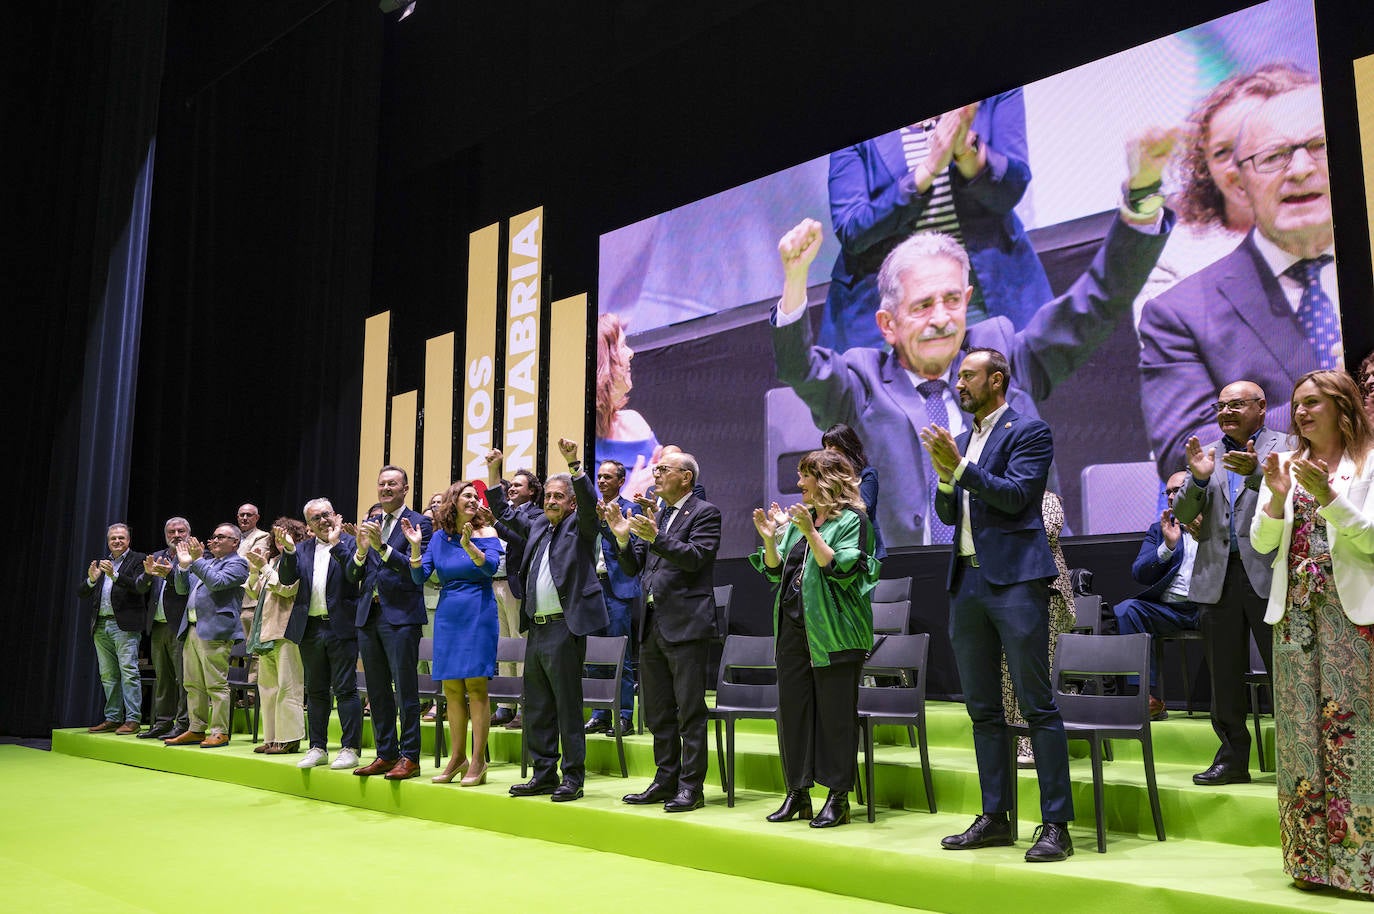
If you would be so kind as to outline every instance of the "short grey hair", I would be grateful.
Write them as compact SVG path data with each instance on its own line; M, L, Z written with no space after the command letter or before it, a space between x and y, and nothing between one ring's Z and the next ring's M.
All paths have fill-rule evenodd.
M970 261L964 248L955 238L947 234L936 232L922 232L911 236L896 246L885 258L879 270L877 282L881 297L880 309L893 312L902 299L904 292L902 283L906 275L917 268L919 261L936 257L943 257L956 263L960 268L964 277L964 285L968 284Z
M303 508L303 513L308 522L312 508L322 505L327 507L331 514L335 512L331 502L328 498L321 497L313 498L306 502Z
M692 482L694 486L699 483L699 466L694 456L685 452L680 452L677 456L679 457L682 468L688 470L692 475Z
M554 483L561 483L567 489L570 494L575 494L571 473L560 473L549 476L545 481L543 487L546 493L549 486Z
M126 536L131 536L131 531L127 524L118 522L109 525L107 528L107 537L113 531L117 529L124 529Z

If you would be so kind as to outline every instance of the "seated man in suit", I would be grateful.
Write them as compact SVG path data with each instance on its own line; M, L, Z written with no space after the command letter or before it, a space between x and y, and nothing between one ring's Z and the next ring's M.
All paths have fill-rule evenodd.
M242 598L249 571L247 561L237 553L240 531L235 524L220 524L204 546L194 537L177 542L178 565L174 573L174 589L188 598L178 637L183 640L183 674L189 720L187 732L165 741L167 745L197 744L202 748L219 748L229 743L230 717L230 692L227 680L229 657L234 642L244 640L240 618Z
M707 771L707 713L705 691L710 640L715 636L714 564L720 540L721 520L719 508L693 494L700 472L692 455L678 452L663 456L653 470L657 492L664 506L655 517L626 513L614 502L606 502L601 513L613 537L619 564L625 573L639 575L645 598L645 615L640 631L640 673L646 721L653 735L657 772L646 790L622 797L629 804L663 803L666 812L684 812L704 807L703 785Z
M1132 578L1147 589L1133 598L1121 601L1112 607L1120 634L1149 633L1153 635L1170 634L1198 629L1197 605L1189 598L1191 576L1198 549L1196 537L1200 524L1196 522L1184 527L1173 514L1173 507L1187 479L1187 472L1181 471L1168 478L1165 491L1170 506L1163 510L1160 521L1150 526L1132 567ZM1151 667L1149 707L1152 721L1167 718L1166 704L1153 693L1157 684L1157 671Z
M305 674L309 749L297 767L312 768L327 763L328 724L331 710L331 692L337 705L341 728L341 748L330 767L335 770L352 769L358 765L361 742L362 709L357 688L358 643L356 622L359 585L348 577L347 564L353 561L357 548L355 538L343 530L341 519L327 498L315 498L302 508L313 537L297 545L283 528L272 530L282 554L277 572L282 586L288 587L299 581L295 605L308 607L305 627L298 642Z
M582 711L582 682L586 635L606 627L609 618L596 572L596 541L599 531L595 489L577 457L578 443L562 437L558 445L570 473L553 475L544 484L544 513L532 519L513 512L506 524L527 543L520 570L526 585L520 623L528 640L523 676L525 695L524 730L533 768L531 780L511 786L510 795L522 797L549 794L556 803L582 798L585 773L585 740ZM499 479L500 451L493 449L485 455L489 468L488 496L494 514L504 516L507 504ZM560 744L562 749L562 778L558 774Z
M171 517L163 524L166 547L148 556L136 582L137 589L146 596L151 616L150 633L150 655L155 677L153 700L153 722L149 729L138 734L139 739L151 738L164 739L179 736L188 729L188 722L182 672L182 645L176 638L186 606L186 598L178 593L169 577L176 560L176 544L190 535L190 524L184 517Z
M641 596L638 574L626 573L617 561L613 534L605 521L601 521L597 573L601 583L610 621L607 628L596 634L604 636L631 636L635 606ZM619 718L614 722L608 710L596 709L586 726L586 732L613 734L612 727L619 727L622 736L633 732L635 680L632 662L633 652L627 646L622 671ZM600 461L597 471L596 484L604 505L615 505L618 511L641 515L642 508L619 494L625 482L627 471L623 464L615 460ZM588 678L612 678L613 672L605 666L589 667Z
M379 521L365 521L358 529L355 558L344 566L350 583L360 586L356 620L358 644L369 689L376 759L353 772L359 776L383 775L388 780L402 780L418 776L421 745L418 661L421 630L427 621L422 588L411 579L407 544L399 522L403 519L422 531L422 550L433 533L432 521L405 504L409 478L403 468L387 465L378 472L377 492L383 516ZM400 720L399 741L397 727L398 709Z
M140 731L142 686L138 666L138 652L141 636L146 626L146 601L136 585L145 555L130 549L130 534L127 526L121 523L110 525L107 530L108 553L90 562L87 575L78 592L81 597L91 597L91 627L105 699L104 720L88 729L93 733L113 731L118 735L136 734Z
M946 428L932 424L918 433L939 478L936 509L956 533L947 584L951 595L950 634L973 734L982 798L982 812L965 832L942 839L944 848L958 850L1013 844L1009 818L1016 782L1001 692L1001 659L1004 652L1022 715L1029 727L1040 792L1043 821L1025 858L1029 862L1060 861L1074 853L1066 823L1073 818L1066 734L1051 684L1048 658L1050 585L1059 573L1043 525L1042 500L1054 448L1051 430L1042 420L1017 414L1005 401L1010 368L1003 353L974 348L962 359L957 377L960 407L972 415L972 428L955 439ZM938 276L930 274L907 286L907 297L957 290L968 281L959 266L951 263L934 288L926 285Z
M970 259L963 246L949 234L920 232L893 247L878 272L880 303L874 319L891 352L861 346L841 352L813 344L811 322L806 316L808 268L820 249L823 229L817 220L805 219L778 242L784 273L784 288L773 317L772 337L777 376L807 404L818 430L841 422L853 428L865 444L870 462L886 473L902 467L906 483L883 496L877 519L888 547L951 542L951 529L932 512L936 476L911 430L929 424L944 426L955 437L968 426L954 395L954 371L966 349L991 346L1008 354L1011 372L1004 394L1021 415L1037 417L1036 405L1082 364L1132 310L1132 304L1159 256L1173 221L1157 193L1163 167L1175 142L1173 132L1152 132L1136 140L1129 151L1134 164L1121 210L1089 269L1063 295L1045 302L1024 329L1018 331L1005 317L993 317L969 327L966 313L974 291L969 283ZM966 285L909 297L903 291L938 276L949 262L957 264Z

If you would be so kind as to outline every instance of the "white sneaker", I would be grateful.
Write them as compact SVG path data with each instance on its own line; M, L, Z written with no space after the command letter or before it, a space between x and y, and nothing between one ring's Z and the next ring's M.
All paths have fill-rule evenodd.
M297 767L303 769L307 769L326 764L327 760L327 753L323 749L311 747L307 752L303 759L297 763Z
M357 751L351 748L343 747L339 752L329 767L334 770L352 769L358 766L359 762L359 756Z

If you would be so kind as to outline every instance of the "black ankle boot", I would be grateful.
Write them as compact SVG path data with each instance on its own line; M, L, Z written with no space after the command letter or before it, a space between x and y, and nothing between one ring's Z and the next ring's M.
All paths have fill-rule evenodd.
M811 798L808 790L800 789L795 789L788 792L781 807L775 812L766 817L769 822L783 822L788 821L795 817L805 819L811 818L813 814Z
M850 808L847 791L831 790L821 811L809 824L814 828L824 828L850 823Z

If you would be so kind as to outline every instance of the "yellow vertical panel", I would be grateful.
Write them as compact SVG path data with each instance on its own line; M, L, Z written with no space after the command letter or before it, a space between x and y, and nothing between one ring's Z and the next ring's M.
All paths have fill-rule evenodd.
M496 352L498 333L500 224L493 224L470 234L468 262L467 315L463 369L461 452L459 458L459 476L464 479L486 479L484 456L493 444Z
M550 473L564 470L556 442L562 437L568 437L582 444L581 454L586 455L589 449L583 440L587 423L587 360L588 356L587 295L583 293L551 303L548 336L558 344L550 347L547 452L550 456Z
M424 419L421 467L414 473L425 490L417 494L416 504L426 504L430 494L445 489L449 483L452 472L454 385L453 381L455 333L448 333L426 341L425 370Z
M505 459L504 472L507 477L522 467L538 467L541 445L536 439L540 407L539 396L540 307L542 268L542 206L509 219L508 231L507 310L505 360L506 372L503 441Z
M1359 127L1365 182L1366 210L1370 223L1371 258L1374 258L1374 55L1354 60L1354 69Z
M358 497L354 512L355 516L375 501L377 470L385 463L387 390L390 312L385 311L367 318L365 323L359 444ZM336 506L347 515L346 506Z
M387 462L405 469L413 484L415 478L414 469L417 435L417 423L418 391L412 390L393 396L391 406L390 445ZM412 484L409 494L409 505L414 508L419 497ZM367 505L359 505L364 508L372 503L368 501Z

